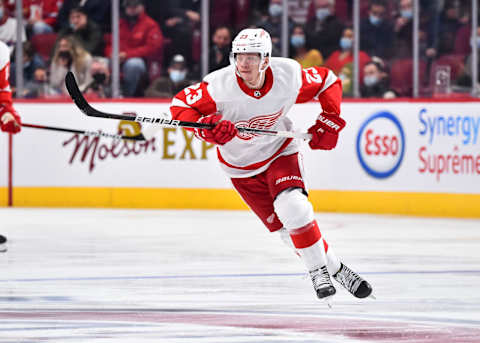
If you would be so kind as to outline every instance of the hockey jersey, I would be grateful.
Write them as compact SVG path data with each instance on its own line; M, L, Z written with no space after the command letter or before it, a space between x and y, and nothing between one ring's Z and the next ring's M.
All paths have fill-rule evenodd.
M224 119L229 120L239 127L292 131L293 123L286 115L294 104L310 101L315 98L319 100L323 110L330 113L340 114L341 83L332 71L323 67L312 67L304 70L297 61L285 58L271 58L270 66L265 72L265 81L262 89L250 89L236 73L233 64L209 74L201 82L186 88L177 94L172 101L170 109L173 119L185 121L196 121L202 116L218 113L222 114ZM217 148L217 155L223 169L232 178L249 177L263 172L277 157L297 152L299 148L298 143L290 138L243 133L239 133L232 140Z
M9 82L10 70L10 51L8 47L4 42L0 41L0 105L12 105L12 97L11 90Z

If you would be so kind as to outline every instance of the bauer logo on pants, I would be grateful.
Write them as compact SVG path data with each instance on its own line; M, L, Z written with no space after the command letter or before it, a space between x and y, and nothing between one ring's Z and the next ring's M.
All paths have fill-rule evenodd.
M374 114L363 123L359 130L356 143L357 156L362 167L370 176L381 179L389 177L395 173L400 166L403 158L405 147L405 137L404 132L399 120L390 112L386 111L382 111Z

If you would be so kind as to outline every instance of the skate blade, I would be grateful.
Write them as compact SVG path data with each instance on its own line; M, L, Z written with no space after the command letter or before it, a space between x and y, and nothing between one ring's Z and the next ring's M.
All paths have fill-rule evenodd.
M371 294L367 297L370 298L371 298L375 300L378 299L372 294Z

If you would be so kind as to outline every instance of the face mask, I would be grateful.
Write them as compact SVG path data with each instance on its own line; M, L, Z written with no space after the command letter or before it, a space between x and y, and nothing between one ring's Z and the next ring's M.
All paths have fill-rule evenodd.
M364 84L368 87L369 87L373 86L378 83L378 77L375 75L367 75L363 77Z
M276 17L281 15L283 10L282 6L278 4L273 4L269 6L269 13L271 16Z
M4 14L4 8L0 8L0 18L3 18Z
M297 48L305 45L305 36L301 35L292 35L291 38L291 43L293 47Z
M370 15L369 18L371 24L375 26L381 25L380 24L382 21L382 19L376 16L372 15Z
M316 16L318 20L322 21L330 15L330 10L327 8L320 8L316 10Z
M73 23L69 23L69 27L73 30L77 29L76 28L76 27Z
M170 79L175 83L177 83L184 80L186 76L186 71L184 70L171 70L169 74Z
M410 8L410 10L401 10L400 13L403 18L410 19L413 17L413 12Z
M342 50L348 50L352 48L352 44L353 42L351 38L342 37L340 41L340 46Z
M128 22L132 23L136 23L138 19L138 15L126 15L126 18Z
M94 80L97 84L103 84L105 82L106 78L106 74L104 73L99 72L92 75L92 76Z
M72 57L69 51L60 51L58 55L59 58L64 58L66 59L71 60Z

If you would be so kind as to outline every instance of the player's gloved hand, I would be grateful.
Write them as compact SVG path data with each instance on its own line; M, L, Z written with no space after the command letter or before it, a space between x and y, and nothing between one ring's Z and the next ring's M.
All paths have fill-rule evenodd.
M0 126L1 130L7 132L15 134L21 131L21 121L19 116L13 108L12 106L8 105L0 106Z
M207 116L202 117L196 122L206 124L213 124L216 126L212 129L200 129L196 130L197 136L202 139L208 142L216 144L223 145L228 142L234 138L238 131L234 124L228 120L222 120L222 114L212 114Z
M336 114L330 114L323 112L318 117L314 125L308 129L308 133L312 134L312 138L309 143L309 146L313 149L331 150L336 146L338 139L339 132L346 126L346 122Z

